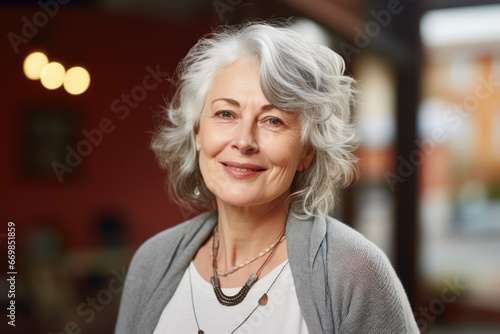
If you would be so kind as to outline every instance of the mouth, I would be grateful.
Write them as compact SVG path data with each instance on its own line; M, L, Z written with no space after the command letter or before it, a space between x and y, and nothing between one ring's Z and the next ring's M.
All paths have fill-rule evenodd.
M229 168L237 171L248 172L261 172L267 170L261 166L254 165L250 164L241 164L233 162L222 162L220 163Z

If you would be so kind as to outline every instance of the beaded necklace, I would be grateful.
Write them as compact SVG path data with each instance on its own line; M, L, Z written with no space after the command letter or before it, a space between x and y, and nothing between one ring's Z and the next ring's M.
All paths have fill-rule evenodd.
M265 306L268 302L268 294L271 289L285 268L288 264L288 260L283 266L276 277L273 281L270 286L263 295L259 298L258 303L248 316L231 332L231 334L235 333L252 315L256 311L259 306ZM190 287L192 306L193 312L198 330L198 334L204 334L204 331L200 328L197 316L194 300L192 284L191 273L191 265L188 269L189 271L189 277Z
M219 243L217 227L214 230L214 239L212 247L212 255L213 275L210 280L213 287L216 296L218 301L223 305L228 306L232 306L237 305L242 302L255 282L256 282L262 270L265 265L276 251L277 247L273 247L272 250L267 258L261 266L256 273L251 274L248 279L244 286L241 288L239 292L232 296L228 296L224 294L220 286L217 268L217 260L216 260L218 251ZM278 241L282 239L285 235L285 227L282 232Z

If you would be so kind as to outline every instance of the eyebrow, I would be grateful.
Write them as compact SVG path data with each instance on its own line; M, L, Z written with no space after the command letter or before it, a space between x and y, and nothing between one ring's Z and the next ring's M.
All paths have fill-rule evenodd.
M211 104L213 105L215 102L222 101L227 103L231 105L236 107L240 107L240 105L236 100L228 98L219 98L214 100L213 100ZM271 104L261 105L261 110L265 111L275 109L279 109L274 106L274 105Z

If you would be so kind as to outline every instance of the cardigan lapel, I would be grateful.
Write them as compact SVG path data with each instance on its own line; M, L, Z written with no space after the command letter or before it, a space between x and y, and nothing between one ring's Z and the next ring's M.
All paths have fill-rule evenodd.
M310 333L329 333L332 326L331 314L327 314L331 303L328 289L327 274L328 264L327 266L326 251L327 246L326 239L326 231L327 229L325 217L317 217L306 220L299 220L293 217L289 217L286 230L288 258L300 307Z
M307 220L300 220L292 216L288 216L286 231L287 243L287 248L288 256L291 261L297 261L304 264L304 256L307 255L307 265L312 268L323 241L326 235L326 222L324 216L311 218Z

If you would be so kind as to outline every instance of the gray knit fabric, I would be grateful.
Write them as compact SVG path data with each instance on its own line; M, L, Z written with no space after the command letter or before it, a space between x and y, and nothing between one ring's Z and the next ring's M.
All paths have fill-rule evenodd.
M374 245L353 229L330 217L313 218L303 221L288 217L286 232L288 257L301 310L310 334L323 333L391 333L398 334L419 332L405 293L401 284L387 257ZM163 310L175 291L186 269L198 249L211 234L217 221L216 214L204 213L188 221L157 234L142 245L135 254L130 265L121 301L119 314L114 334L149 334L153 332Z

